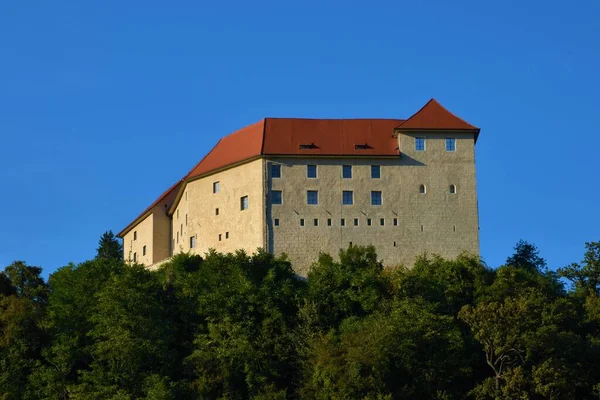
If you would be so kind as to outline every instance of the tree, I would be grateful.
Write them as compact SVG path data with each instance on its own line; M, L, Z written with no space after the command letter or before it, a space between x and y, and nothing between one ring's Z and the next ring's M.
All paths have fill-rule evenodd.
M117 260L121 261L123 258L123 250L121 242L116 238L112 231L109 230L103 234L99 241L99 246L97 249L97 253L96 258L101 258L113 260Z
M529 270L544 271L547 265L545 259L539 256L539 251L536 246L520 239L514 247L515 253L506 259L506 265L509 265L522 268Z
M592 295L598 297L600 296L600 242L588 242L585 244L586 250L582 264L574 263L558 270L561 276L571 281L576 291L585 295Z

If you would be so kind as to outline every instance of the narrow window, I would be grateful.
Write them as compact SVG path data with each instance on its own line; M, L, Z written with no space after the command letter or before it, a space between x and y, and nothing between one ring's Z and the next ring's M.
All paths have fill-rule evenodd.
M398 218L394 218L393 220L393 224L394 226L398 226Z
M136 262L137 260L137 254L135 251L133 254L133 261Z
M345 218L342 218L340 222L341 226L345 226Z
M307 165L307 178L317 178L317 166L315 165Z
M142 252L144 257L146 254L146 245L143 246L143 251Z
M177 209L177 219L179 219L179 209Z
M455 194L456 192L456 186L452 184L452 185L449 186L450 195L451 194Z
M177 243L179 243L179 232L177 232Z
M327 220L327 226L331 226L332 224L332 219L330 218L328 219Z
M314 220L314 226L318 226L319 225L319 221L316 217Z
M221 241L222 241L222 234L219 234L218 236L218 240Z
M229 239L229 232L226 232L225 237L227 239Z
M343 191L342 199L343 201L343 205L352 205L353 203L353 191Z
M454 224L453 229L453 231L456 232L456 227Z
M185 223L187 227L188 224L188 215L186 212L185 219Z
M393 243L394 248L395 247L397 247L397 243L395 240Z
M380 226L384 226L385 224L385 220L384 218L380 218Z
M314 190L308 190L307 193L307 204L310 205L317 205L318 203L318 191Z
M274 226L279 226L280 224L279 220L280 219L276 218L274 220Z
M300 226L303 226L301 227L305 226L305 221L302 217L302 219L300 219Z
M247 210L249 205L248 196L244 196L240 198L240 209L243 210Z
M353 242L349 242L349 247L352 247L353 246Z
M278 190L273 190L271 193L271 203L277 205L283 204L282 203L282 191Z
M359 220L358 218L354 218L354 226L358 226L359 224Z
M182 236L183 234L183 224L181 224L180 227L180 232Z
M425 185L420 185L419 188L419 192L420 194L424 194L426 193L426 189Z
M381 169L379 165L372 165L371 168L371 178L375 179L379 179L381 176Z
M215 215L218 216L219 214L219 208L215 208Z
M134 231L133 236L133 240L136 241L137 239L137 231Z
M425 231L424 230L424 226L422 224L421 226L421 232Z
M281 178L281 165L279 164L271 164L271 177L274 178Z
M218 181L214 182L213 183L213 193L218 193L220 188L220 182Z
M380 191L371 191L371 204L377 206L383 205L382 204L382 192Z
M187 202L187 190L185 193L185 199Z
M456 139L454 138L446 138L446 151L452 152L456 150Z
M415 147L416 151L425 151L425 138L421 137L417 137L416 139L415 137Z
M372 225L372 220L373 219L369 218L367 220L367 225L370 226Z
M190 239L190 248L195 248L196 246L196 238L195 236L191 236Z
M343 179L351 179L352 177L352 166L350 165L343 165L343 171L342 175Z

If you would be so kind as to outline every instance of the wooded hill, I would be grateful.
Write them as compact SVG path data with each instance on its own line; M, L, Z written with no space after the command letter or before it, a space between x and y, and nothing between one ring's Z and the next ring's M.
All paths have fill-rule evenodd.
M56 270L46 283L41 277L42 269L17 261L0 272L0 399L466 399L599 399L600 391L600 242L587 243L583 262L552 271L533 245L520 241L504 266L492 270L474 256L464 254L453 260L424 255L410 268L383 269L373 247L351 247L339 253L339 262L322 254L306 280L297 278L287 260L260 251L253 255L208 253L203 257L181 254L155 272L122 263L118 242L108 233L103 236L96 259Z

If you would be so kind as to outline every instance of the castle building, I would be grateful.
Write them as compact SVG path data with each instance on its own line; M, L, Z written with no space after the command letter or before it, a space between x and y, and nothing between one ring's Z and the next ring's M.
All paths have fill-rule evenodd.
M172 186L117 235L123 239L124 259L150 266L156 266L178 252L203 254L212 248L220 252L233 252L240 248L250 253L262 248L276 254L286 253L298 274L305 275L321 251L337 257L339 249L354 245L374 245L384 265L412 265L416 256L425 252L453 258L463 251L479 254L479 229L475 169L475 146L480 129L455 116L433 99L408 119L322 119L266 118L222 138L210 152L184 177Z

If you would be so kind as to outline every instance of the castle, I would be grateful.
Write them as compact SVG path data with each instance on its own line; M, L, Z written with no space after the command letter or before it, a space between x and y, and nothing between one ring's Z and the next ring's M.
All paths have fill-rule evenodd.
M479 230L475 170L475 147L480 129L455 116L433 99L408 119L322 119L266 118L222 138L210 152L184 177L172 186L117 235L123 239L124 259L154 267L178 252L203 254L210 249L229 253L241 248L250 253L261 247L275 254L286 253L298 273L304 276L321 251L337 256L338 250L349 246L374 244L384 265L411 265L416 256L425 252L453 258L463 251L479 254Z

